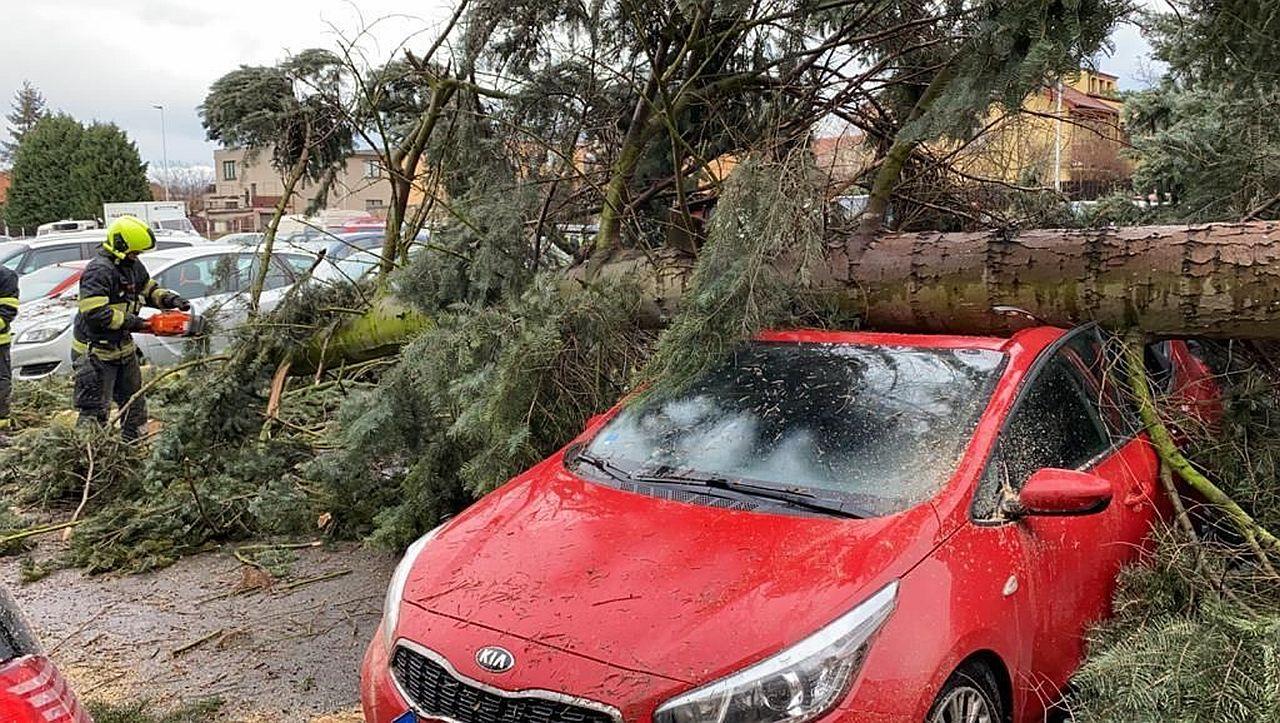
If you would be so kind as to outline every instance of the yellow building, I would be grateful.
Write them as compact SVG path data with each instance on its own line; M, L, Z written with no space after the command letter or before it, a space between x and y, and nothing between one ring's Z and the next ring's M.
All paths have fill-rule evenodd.
M958 171L965 176L1014 184L1057 188L1074 199L1094 199L1123 185L1131 175L1131 166L1121 153L1126 141L1121 119L1122 104L1117 95L1116 76L1090 70L1082 70L1075 75L1029 96L1017 112L996 111L990 115L978 136L969 143L948 150Z

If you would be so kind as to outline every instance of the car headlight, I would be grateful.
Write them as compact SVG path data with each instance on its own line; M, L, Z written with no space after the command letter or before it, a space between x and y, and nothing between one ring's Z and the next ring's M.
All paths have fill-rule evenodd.
M848 692L875 634L895 608L898 585L895 581L852 610L815 633L775 655L738 672L666 702L655 711L654 723L799 723L815 719L833 709Z
M383 630L385 647L390 650L395 640L395 633L406 584L418 557L422 551L444 526L442 525L427 533L409 546L394 572L389 585L383 610Z
M47 325L39 326L27 329L19 333L14 339L14 343L19 344L33 344L46 342L56 338L60 335L70 326L70 321L56 325Z

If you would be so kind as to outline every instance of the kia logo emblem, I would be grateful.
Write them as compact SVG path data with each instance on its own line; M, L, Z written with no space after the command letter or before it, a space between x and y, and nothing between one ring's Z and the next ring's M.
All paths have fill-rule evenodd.
M515 664L515 659L512 653L502 647L488 646L478 650L475 657L477 663L481 668L494 673L503 673L513 668Z

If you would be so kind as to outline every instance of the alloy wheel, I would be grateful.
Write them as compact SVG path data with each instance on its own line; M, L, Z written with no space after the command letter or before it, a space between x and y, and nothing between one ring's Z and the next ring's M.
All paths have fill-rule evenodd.
M929 723L994 723L995 715L990 702L983 692L971 686L960 686L951 690L935 708Z

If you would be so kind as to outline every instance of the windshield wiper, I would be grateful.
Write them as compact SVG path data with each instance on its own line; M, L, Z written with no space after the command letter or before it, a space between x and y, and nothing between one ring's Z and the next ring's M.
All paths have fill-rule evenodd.
M630 474L630 479L643 482L686 484L736 492L744 495L786 503L794 507L855 519L862 519L875 515L864 510L850 508L847 502L835 498L821 497L810 491L792 488L780 488L732 479L726 477L660 468L654 472Z
M573 464L582 463L597 469L616 481L632 481L632 477L628 472L617 465L604 459L591 454L585 450L587 446L583 445L576 450L571 450L568 456Z

